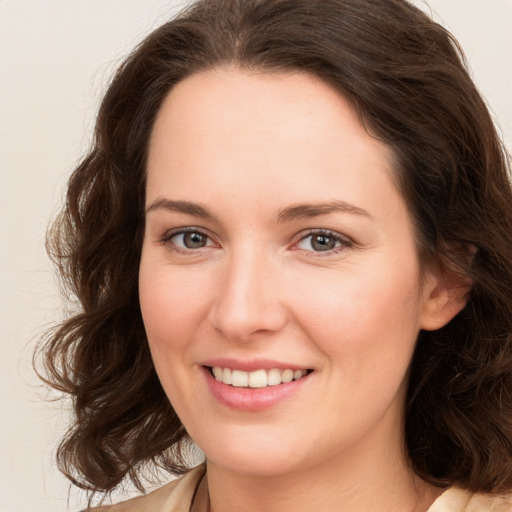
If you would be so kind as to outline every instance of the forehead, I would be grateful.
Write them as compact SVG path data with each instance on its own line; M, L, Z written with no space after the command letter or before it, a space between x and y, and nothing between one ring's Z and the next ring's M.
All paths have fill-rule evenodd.
M253 73L232 69L219 69L193 75L176 85L166 98L157 117L151 139L148 163L148 199L154 199L167 187L179 199L199 198L213 188L229 187L248 198L256 198L258 190L282 202L340 200L360 201L365 188L389 187L393 171L391 150L367 133L353 107L335 90L318 79L304 73L271 74L267 73Z
M333 88L314 76L301 72L276 73L243 71L235 68L220 68L195 74L179 82L170 92L163 103L156 121L153 134L165 128L171 136L171 119L179 123L179 132L203 136L207 133L223 136L227 129L230 136L242 137L246 134L253 135L255 131L279 133L289 139L302 137L307 134L311 137L320 132L323 140L333 139L338 133L340 118L350 119L343 129L359 133L362 139L368 135L352 105ZM387 149L383 144L377 143L383 151Z

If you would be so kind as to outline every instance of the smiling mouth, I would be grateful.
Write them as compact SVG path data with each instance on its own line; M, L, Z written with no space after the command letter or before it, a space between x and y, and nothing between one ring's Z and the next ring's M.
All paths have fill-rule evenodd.
M261 369L250 372L239 370L234 370L230 368L214 367L208 367L211 374L217 381L233 387L244 388L261 388L278 385L291 382L295 380L299 380L314 370L273 369Z

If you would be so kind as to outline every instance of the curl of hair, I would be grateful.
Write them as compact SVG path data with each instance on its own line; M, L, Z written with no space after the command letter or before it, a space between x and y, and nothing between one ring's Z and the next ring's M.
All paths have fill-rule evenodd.
M332 86L353 104L367 129L392 149L396 159L396 181L406 200L415 225L419 257L424 265L432 261L470 278L473 286L466 308L445 327L435 332L421 331L411 366L405 426L405 440L413 469L424 479L440 486L455 483L474 491L498 492L512 489L512 196L508 158L485 105L466 70L461 50L448 32L404 0L202 0L148 36L119 69L100 107L92 150L70 177L66 207L49 232L48 247L68 288L79 301L80 310L50 335L43 348L47 383L72 396L76 418L58 452L60 467L76 484L94 491L110 491L128 475L141 489L140 469L151 462L175 474L187 470L181 451L187 435L161 387L152 364L138 302L137 278L144 225L145 166L152 127L162 101L174 85L195 72L226 66L266 72L300 71L312 74Z

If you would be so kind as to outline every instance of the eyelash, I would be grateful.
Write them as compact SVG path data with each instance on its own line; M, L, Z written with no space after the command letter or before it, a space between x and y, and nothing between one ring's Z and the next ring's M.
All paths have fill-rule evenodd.
M354 245L353 241L349 238L331 230L319 229L314 229L302 234L298 240L292 244L292 250L296 250L309 252L315 255L315 257L321 257L335 254ZM170 250L186 255L196 254L198 250L212 247L212 245L206 245L202 247L194 248L189 248L181 247L171 242L174 237L187 234L198 234L203 237L206 237L207 243L213 239L202 229L195 227L186 227L171 231L164 234L160 241L162 244L168 246ZM315 236L324 237L333 240L338 246L324 251L316 251L312 249L302 249L297 247L300 243Z
M172 238L176 237L180 235L191 234L198 234L210 241L212 240L210 236L203 230L199 228L195 227L184 227L186 228L181 228L167 232L164 235L160 240L161 244L168 246L170 250L175 251L182 254L189 255L195 253L200 249L211 247L207 245L196 249L191 248L181 247L171 242Z
M299 248L294 250L302 250L313 253L317 257L326 257L337 253L354 245L353 241L349 238L331 230L319 229L309 230L307 233L301 235L298 241L294 243L294 248L300 243L315 236L323 237L331 239L338 245L334 248L323 251L317 251Z

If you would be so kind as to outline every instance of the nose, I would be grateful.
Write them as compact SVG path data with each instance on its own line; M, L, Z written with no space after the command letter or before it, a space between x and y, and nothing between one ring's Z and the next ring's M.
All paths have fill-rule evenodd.
M262 252L254 252L247 248L242 253L233 254L223 262L223 266L219 274L218 287L209 315L210 324L227 339L238 341L248 341L266 335L276 333L283 329L287 321L287 310L283 301L283 282L279 278L279 271Z

